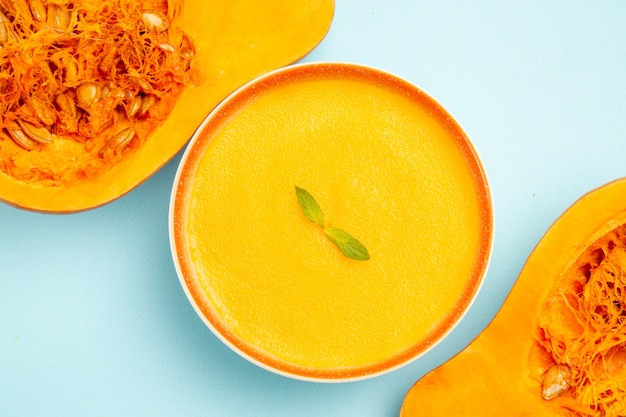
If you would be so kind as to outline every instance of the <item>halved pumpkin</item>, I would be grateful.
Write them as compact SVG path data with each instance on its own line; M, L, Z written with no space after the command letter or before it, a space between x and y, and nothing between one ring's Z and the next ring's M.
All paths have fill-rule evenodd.
M553 224L531 254L510 294L492 322L472 343L456 356L418 381L407 394L401 410L400 416L623 416L626 412L626 179L620 179L603 186L582 197Z
M265 72L294 62L310 52L323 38L329 29L334 11L334 0L186 0L176 24L194 40L198 68L202 74L202 82L195 86L186 87L169 116L149 137L141 146L131 152L104 173L81 180L63 184L19 179L0 169L0 200L21 208L44 212L67 213L94 208L112 201L135 188L171 159L186 143L202 120L217 103L242 84ZM57 158L50 164L63 164L62 158Z

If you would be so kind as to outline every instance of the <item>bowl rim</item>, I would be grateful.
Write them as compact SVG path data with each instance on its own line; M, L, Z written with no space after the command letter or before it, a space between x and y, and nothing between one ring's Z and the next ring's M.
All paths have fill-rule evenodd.
M494 207L489 181L481 159L471 139L462 126L442 104L416 85L402 77L385 70L369 65L340 61L316 61L293 64L270 71L247 82L235 90L210 111L195 131L185 149L178 165L171 190L168 221L170 248L177 276L187 298L198 316L214 335L233 351L246 360L270 372L293 379L314 382L344 382L359 381L387 374L414 362L431 351L449 336L460 324L471 309L482 289L491 262L495 232ZM372 75L397 82L430 100L454 125L463 138L465 145L473 156L473 162L479 175L474 181L481 194L481 209L484 213L481 217L484 221L483 228L489 229L481 231L475 264L472 270L474 276L475 284L462 307L446 325L442 331L435 334L435 339L425 343L422 348L403 359L376 367L360 368L355 373L319 372L308 372L299 367L277 366L272 363L283 363L279 361L265 362L243 350L224 335L204 313L188 284L181 262L182 257L177 246L177 206L182 193L181 185L188 160L196 150L195 144L202 139L203 133L211 121L220 115L236 98L259 85L276 77L284 76L306 71L326 71L343 69L365 72ZM274 87L282 85L277 82Z

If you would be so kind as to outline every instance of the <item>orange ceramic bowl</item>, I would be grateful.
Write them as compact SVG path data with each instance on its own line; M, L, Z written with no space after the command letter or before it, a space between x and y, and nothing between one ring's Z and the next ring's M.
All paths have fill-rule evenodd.
M218 337L240 355L267 369L289 377L317 381L349 381L386 373L417 358L441 341L458 323L477 294L487 268L493 240L492 202L486 176L472 143L454 118L436 101L411 83L378 69L346 63L313 63L290 66L267 74L238 89L208 115L187 147L175 179L170 211L170 233L173 256L181 284L199 316ZM369 251L370 260L355 260L345 256L325 234L322 227L339 227L360 241ZM318 203L325 217L323 226L310 222L299 205L294 187L306 189Z

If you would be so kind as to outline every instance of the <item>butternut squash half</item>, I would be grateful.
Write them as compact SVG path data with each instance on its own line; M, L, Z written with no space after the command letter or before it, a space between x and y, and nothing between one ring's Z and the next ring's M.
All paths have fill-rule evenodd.
M42 212L69 213L94 208L112 201L134 189L166 163L186 144L201 121L225 96L246 82L268 71L293 63L311 51L325 36L330 26L334 11L334 0L69 0L65 1L33 0L18 0L14 2L0 2L0 54L11 54L3 61L14 73L0 77L0 92L22 93L13 103L21 113L17 120L3 119L0 135L0 200L16 207ZM143 13L137 21L140 28L118 26L117 38L131 36L139 30L152 35L152 50L161 55L193 53L195 76L169 104L155 110L157 123L145 132L145 141L138 131L120 128L96 152L80 141L53 141L56 125L51 130L46 119L58 121L63 130L86 131L99 124L88 118L86 126L71 125L58 116L48 117L46 109L65 114L85 113L94 96L105 97L97 80L81 80L82 84L70 89L72 94L60 94L54 99L40 101L38 106L28 105L29 92L11 77L15 76L28 77L42 69L58 77L50 82L65 82L79 76L90 61L81 57L80 43L89 37L71 29L87 17L90 8L100 7L102 12L111 12L103 3L116 5L127 16L126 7L142 7ZM15 42L29 30L31 47L51 33L60 36L51 49L49 64L36 68L40 60L31 58L15 47ZM106 54L110 52L113 59L125 59L124 65L134 65L137 74L144 70L144 65L129 58L115 56L115 47L109 49L105 46L100 67L115 72L115 64L107 61ZM172 28L165 15L175 18L175 24L185 35L177 34L177 44L159 40L160 33ZM140 110L145 93L134 91L137 101L125 103L119 112L124 118ZM56 46L60 41L75 47L71 54L59 55ZM145 43L138 42L131 52L144 57L148 52ZM102 167L101 159L108 154L115 155L115 162ZM91 152L91 162L82 167L80 160L85 152ZM28 24L16 23L16 16L28 19ZM64 168L71 165L72 175L64 175ZM167 72L164 77L177 78ZM29 117L39 125L28 123ZM116 92L107 91L107 98ZM96 173L94 165L100 164Z
M492 322L470 345L446 363L421 378L408 392L400 413L401 417L422 416L626 416L626 179L620 179L603 186L583 196L553 224L531 254L510 294Z

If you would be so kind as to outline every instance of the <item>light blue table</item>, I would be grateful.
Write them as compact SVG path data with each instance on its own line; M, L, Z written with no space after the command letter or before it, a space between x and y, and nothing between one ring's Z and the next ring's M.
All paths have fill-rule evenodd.
M487 1L337 0L335 18L326 39L304 61L348 61L378 67L409 79L441 102L463 126L479 151L491 183L496 219L496 238L491 265L481 294L458 330L424 358L390 374L366 381L343 384L322 384L294 381L268 372L248 363L219 342L196 316L179 284L170 255L167 224L170 190L180 155L132 193L105 207L76 215L58 216L30 213L0 204L0 415L5 416L357 416L396 417L407 389L423 374L460 350L491 320L508 293L532 248L557 216L581 195L609 181L626 175L626 1Z

